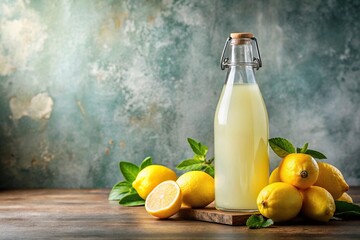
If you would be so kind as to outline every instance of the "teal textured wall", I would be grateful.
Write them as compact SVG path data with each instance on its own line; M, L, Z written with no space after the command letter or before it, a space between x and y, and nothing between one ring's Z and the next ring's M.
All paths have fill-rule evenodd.
M81 0L45 1L0 1L0 7L0 188L23 187L110 187L119 180L118 161L123 160L139 163L145 156L152 155L155 162L174 168L179 161L192 155L186 141L187 136L197 139L213 148L213 116L226 73L217 66L225 39L230 32L251 31L257 36L264 65L256 74L269 112L271 138L278 136L289 138L299 146L309 140L311 148L324 152L328 157L328 161L341 169L350 184L360 185L360 18L360 1L210 1L206 0L120 1ZM272 168L280 161L271 154Z

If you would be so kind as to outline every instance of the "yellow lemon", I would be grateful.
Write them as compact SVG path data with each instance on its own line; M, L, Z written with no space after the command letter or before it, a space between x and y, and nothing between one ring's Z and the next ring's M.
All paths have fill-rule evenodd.
M349 185L346 182L341 172L334 166L328 163L322 162L318 162L319 170L319 176L317 180L314 185L322 187L326 189L333 197L335 199L339 198L341 195L349 189Z
M281 182L279 174L279 167L275 168L271 173L269 179L269 184L276 182Z
M325 189L321 187L315 186L311 186L309 189L302 190L303 200L303 205L301 211L303 215L311 219L323 222L327 222L332 218L335 211L335 203L333 198L331 194Z
M159 184L164 181L169 180L176 180L176 173L172 170L164 166L160 165L150 165L141 170L138 174L135 180L132 184L132 185L137 192L141 198L146 199L146 198L151 191Z
M282 182L275 182L264 187L260 192L257 198L257 205L259 210L262 215L266 217L271 219L276 222L280 222L289 220L297 216L301 209L302 205L302 196L299 191L295 187L290 184Z
M341 195L341 197L336 200L340 201L344 201L349 203L353 203L353 201L352 197L345 192Z
M211 176L204 172L200 171L190 171L185 173L178 178L177 182L181 189L183 196L183 203L188 206L194 208L201 208L205 207L213 201L214 201L215 195L214 184L214 180Z
M147 212L154 216L162 219L171 217L173 215L178 212L181 207L182 201L182 196L181 189L175 181L169 180L161 183L154 188L150 193L146 199L145 204L145 208Z
M282 182L287 182L300 189L305 189L311 186L317 181L319 173L319 168L317 163L314 158L309 155L300 153L292 153L283 158L279 166L279 175Z

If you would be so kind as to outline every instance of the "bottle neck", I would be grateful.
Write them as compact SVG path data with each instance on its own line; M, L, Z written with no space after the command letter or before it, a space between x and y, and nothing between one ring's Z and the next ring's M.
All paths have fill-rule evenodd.
M256 83L254 70L253 65L253 55L251 41L250 39L232 39L230 47L231 47L231 52L229 60L229 67L227 76L226 83L233 84L252 84Z
M251 40L241 39L232 39L231 46L230 64L233 65L247 65L252 66L253 60L253 54L252 49Z

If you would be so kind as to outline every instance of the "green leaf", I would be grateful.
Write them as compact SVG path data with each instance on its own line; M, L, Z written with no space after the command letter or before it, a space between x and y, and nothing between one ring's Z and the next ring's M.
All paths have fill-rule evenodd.
M343 201L335 201L336 209L334 216L337 217L345 219L360 219L360 206L356 204L350 203Z
M356 211L346 211L348 212L337 213L333 216L335 216L342 219L360 219L360 213Z
M206 158L204 155L197 155L195 154L193 158L195 160L199 160L203 162L207 159Z
M182 170L199 170L199 168L201 168L203 161L194 159L188 159L181 162L176 167L177 169Z
M360 206L356 204L350 203L343 201L339 201L337 200L335 201L336 209L335 213L338 213L348 211L356 211L360 212Z
M261 224L262 220L263 222L263 217L260 215L252 215L247 219L246 224L246 226L251 229L258 228L260 228Z
M196 140L189 138L187 139L190 146L195 154L200 155L206 155L208 149L207 146L203 145L199 142L196 141Z
M123 182L119 182L113 186L113 187L109 194L108 200L113 201L118 201L125 195L129 192L132 187L131 183L130 183L126 181L121 181Z
M295 149L291 142L283 138L270 138L269 141L270 146L275 153L280 157L283 158L289 154L291 153L295 153Z
M137 192L132 186L129 190L129 192L130 194L137 193Z
M320 152L314 150L308 149L307 149L305 153L315 158L320 159L327 159L327 157L323 154Z
M210 165L206 166L206 167L204 171L205 172L207 173L214 178L214 166Z
M208 151L208 147L207 146L200 143L199 142L201 152L204 153L202 155L206 156L206 155Z
M309 143L305 143L303 147L301 149L297 148L297 152L301 153L305 153L308 148Z
M261 215L253 215L249 217L246 223L246 226L248 226L248 228L252 229L265 228L270 226L273 225L273 221L270 219L265 220L263 216Z
M139 166L138 168L135 164L128 162L121 161L119 164L119 165L121 172L126 180L131 183L135 180L137 175L139 172Z
M266 228L274 224L273 220L271 219L267 219L264 223L263 221L262 227L265 228Z
M128 194L123 197L119 202L120 205L125 206L141 206L145 204L145 200L140 197L137 193L132 193L134 194Z
M146 157L142 162L140 166L140 170L141 170L150 165L152 165L152 159L149 155L149 157Z

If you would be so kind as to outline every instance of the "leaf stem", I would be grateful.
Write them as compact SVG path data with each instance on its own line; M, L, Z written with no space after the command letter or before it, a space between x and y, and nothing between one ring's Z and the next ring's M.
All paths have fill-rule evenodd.
M205 158L205 164L209 164L209 165L213 163L214 159L214 157L211 158L207 160Z

